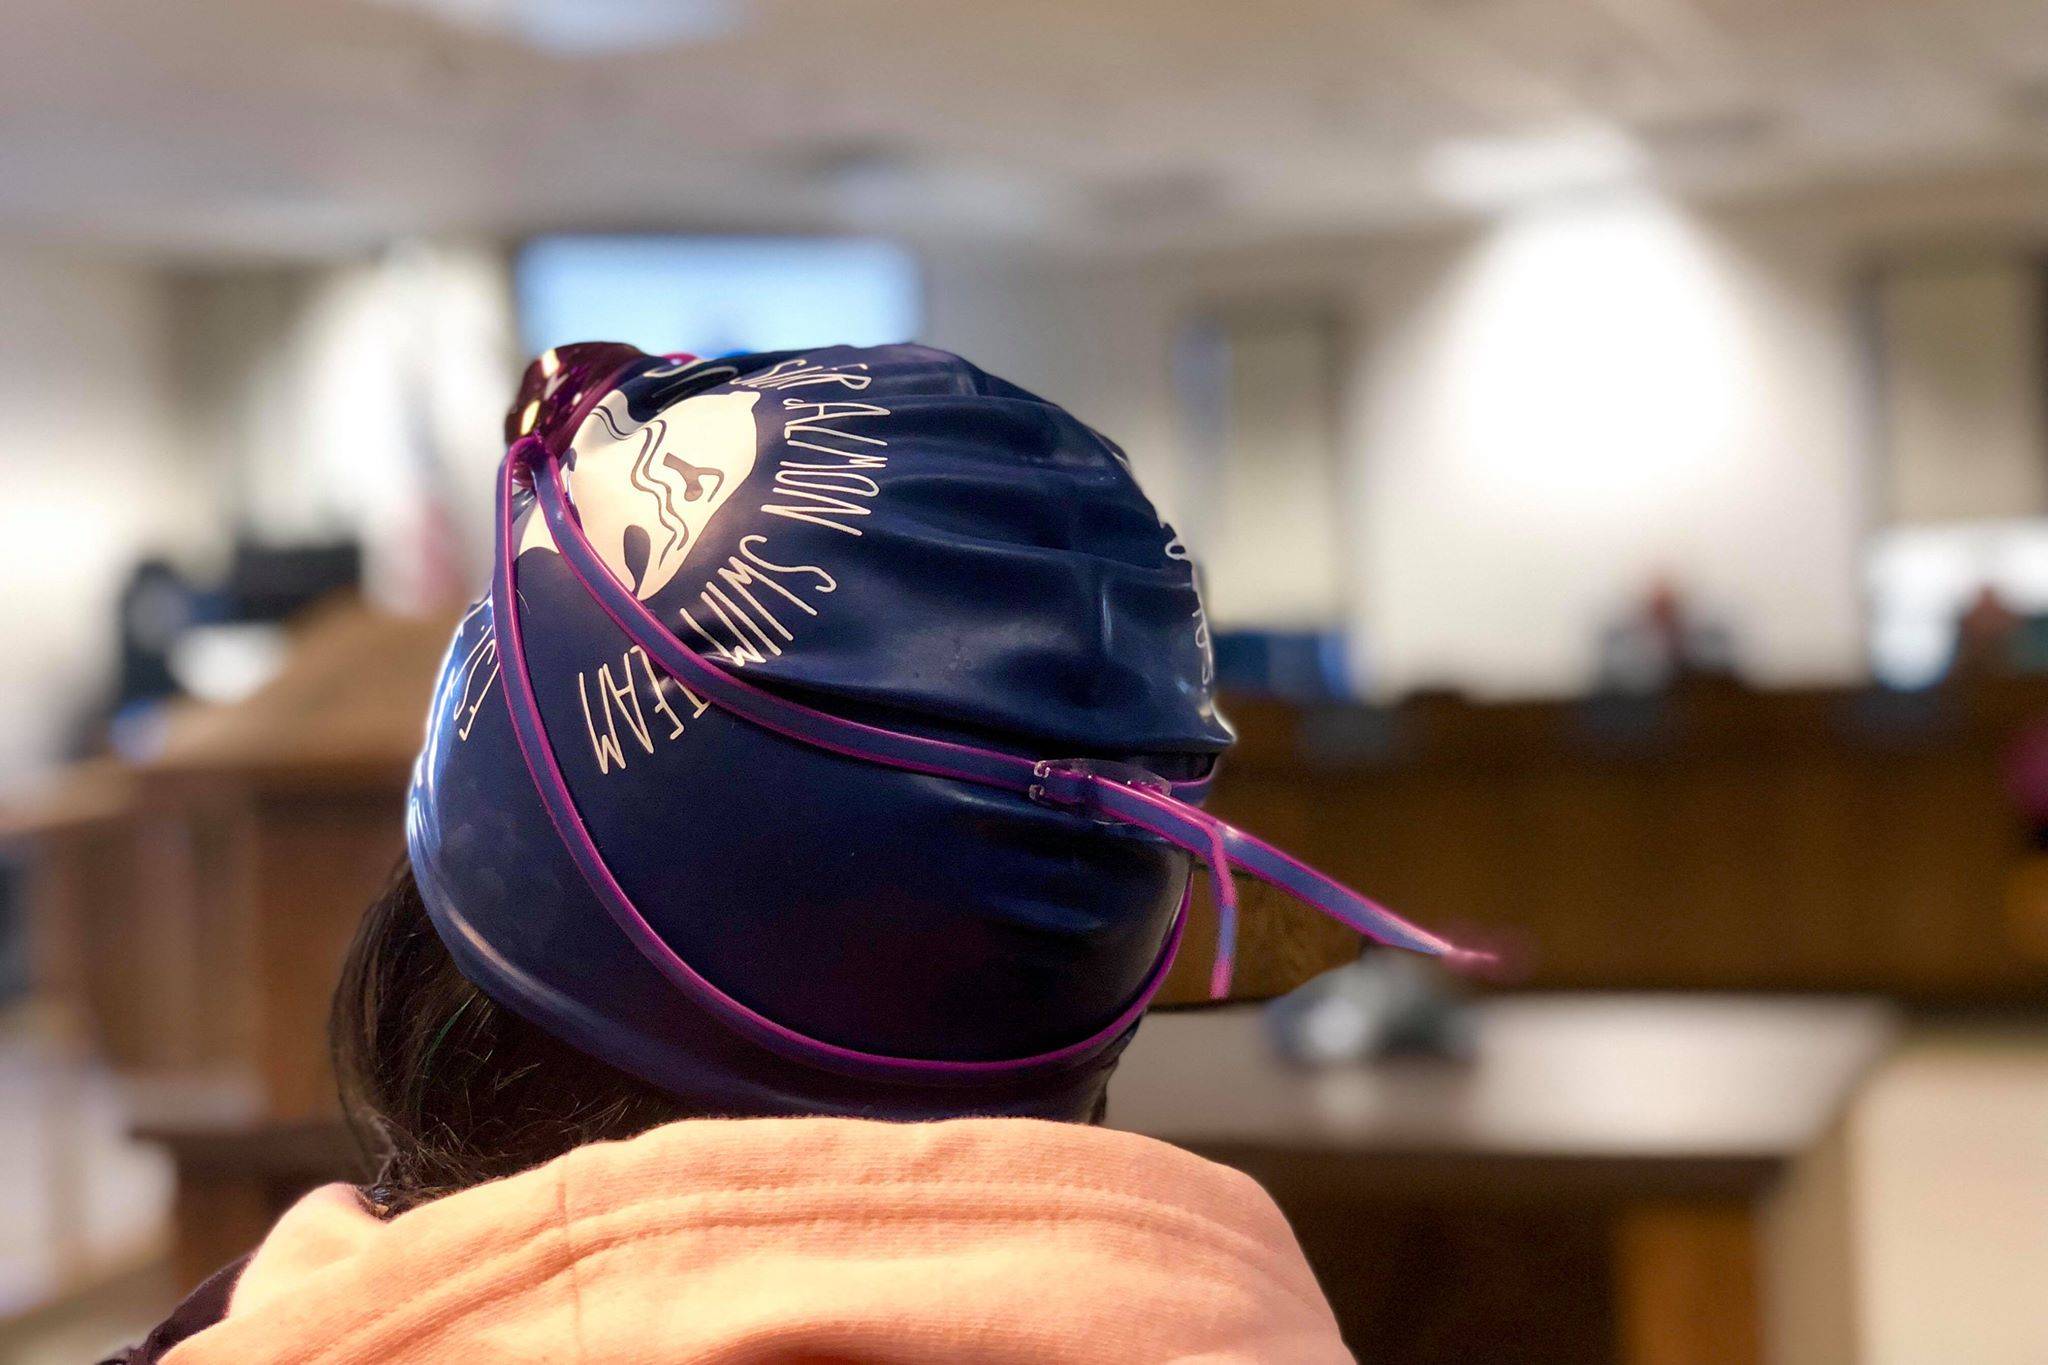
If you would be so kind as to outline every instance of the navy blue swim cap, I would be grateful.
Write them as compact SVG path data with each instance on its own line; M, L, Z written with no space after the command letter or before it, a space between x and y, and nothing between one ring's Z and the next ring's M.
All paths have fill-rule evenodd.
M1215 708L1206 628L1190 563L1113 444L1061 409L942 350L906 345L771 353L692 363L611 347L536 362L574 382L535 390L513 422L552 437L576 520L615 581L699 656L779 697L876 726L1012 754L1126 760L1171 779L1201 779L1233 736ZM719 992L790 1031L852 1053L969 1064L1059 1053L1115 1024L1159 968L1191 877L1188 853L1143 829L1053 808L1016 793L840 755L737 718L670 675L580 586L525 485L510 510L517 597L531 691L572 804L612 876L662 943ZM432 918L463 973L495 999L578 1048L721 1114L845 1113L916 1117L968 1112L1077 1116L1091 1109L1131 1027L1037 1068L938 1068L889 1075L773 1045L683 992L608 915L544 808L508 713L501 627L488 596L463 619L439 679L407 817L412 865Z
M462 620L438 686L407 814L412 867L433 920L461 970L495 999L584 1051L722 1115L841 1113L910 1119L971 1112L1084 1118L1171 964L1186 922L1192 855L1213 875L1220 939L1210 990L1227 995L1238 911L1232 868L1260 877L1383 943L1466 963L1479 960L1200 809L1216 759L1233 737L1216 710L1206 624L1188 556L1137 486L1120 450L1062 410L949 354L923 347L828 348L697 361L603 344L551 352L531 369L508 428L491 590Z

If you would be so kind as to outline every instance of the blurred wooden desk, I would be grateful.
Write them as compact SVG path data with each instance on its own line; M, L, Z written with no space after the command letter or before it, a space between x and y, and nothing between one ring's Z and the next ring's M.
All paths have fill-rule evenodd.
M1810 1365L1851 1358L1847 1202L1837 1123L1854 1085L1886 1050L1895 1030L1887 1009L1854 1001L1581 995L1496 998L1481 1004L1478 1055L1470 1066L1411 1060L1330 1071L1293 1070L1275 1060L1252 1009L1163 1015L1147 1020L1112 1088L1111 1123L1180 1144L1256 1176L1289 1213L1360 1358L1373 1362L1546 1361L1732 1365L1765 1359Z
M1421 695L1392 708L1225 699L1242 737L1221 768L1212 808L1324 871L1439 931L1470 930L1520 946L1521 985L1534 989L1772 991L1879 994L1923 1003L2033 1005L2048 988L2048 863L2011 785L2017 744L2048 721L2048 675L2026 675L1913 694L1853 689L1754 690L1702 680L1664 695L1492 704Z

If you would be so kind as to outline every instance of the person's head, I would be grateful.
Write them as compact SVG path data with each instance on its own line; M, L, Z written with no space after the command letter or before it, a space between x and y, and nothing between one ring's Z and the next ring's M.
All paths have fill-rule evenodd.
M850 756L735 715L667 672L577 576L521 472L505 513L523 674L531 720L491 594L462 620L438 685L408 811L409 856L362 925L337 996L335 1043L346 1103L392 1149L384 1196L394 1207L676 1117L835 1114L911 1119L990 1113L1088 1121L1100 1115L1106 1080L1178 936L1191 869L1185 851L1150 832L933 771ZM1112 444L1058 408L941 351L900 346L747 356L692 366L618 347L564 348L531 368L507 432L561 458L566 504L611 581L689 649L804 713L998 757L1028 772L1040 756L1125 761L1196 791L1231 735L1213 707L1208 637L1189 561ZM567 809L602 864L579 861Z
M1066 412L949 354L920 346L834 347L696 362L605 344L551 351L531 368L508 423L491 587L460 622L435 693L407 810L409 858L358 934L337 1000L336 1053L349 1110L392 1150L383 1199L394 1208L673 1118L832 1115L908 1120L991 1114L1087 1122L1101 1115L1107 1079L1171 963L1187 918L1192 854L1214 875L1222 935L1211 992L1228 993L1237 866L1384 942L1440 956L1457 950L1198 808L1231 731L1216 711L1207 627L1188 554L1139 488L1121 450Z

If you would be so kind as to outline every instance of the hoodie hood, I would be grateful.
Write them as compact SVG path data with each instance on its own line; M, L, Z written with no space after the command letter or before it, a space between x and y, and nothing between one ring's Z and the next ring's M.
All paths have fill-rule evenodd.
M462 1360L584 1362L860 1360L871 1362L1349 1362L1330 1312L1279 1209L1250 1178L1147 1137L1032 1119L969 1119L917 1124L826 1118L681 1121L625 1142L592 1144L527 1173L449 1196L386 1222L371 1215L352 1186L330 1185L308 1195L283 1217L237 1281L224 1318L172 1350L168 1365L277 1360L334 1365Z

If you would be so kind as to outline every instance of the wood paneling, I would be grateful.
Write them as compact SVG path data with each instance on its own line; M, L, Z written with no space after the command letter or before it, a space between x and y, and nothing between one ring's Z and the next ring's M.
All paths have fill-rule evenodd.
M2012 883L2030 873L2033 831L2006 792L2008 748L2025 728L2048 721L2048 681L2019 679L1975 683L1966 690L1906 696L1859 692L1754 693L1723 685L1696 685L1661 698L1489 707L1431 698L1385 713L1238 700L1228 708L1244 739L1219 778L1214 808L1430 927L1471 932L1517 949L1519 980L1542 987L1870 990L1923 1001L2011 1001L2036 997L2048 978L2033 901Z

